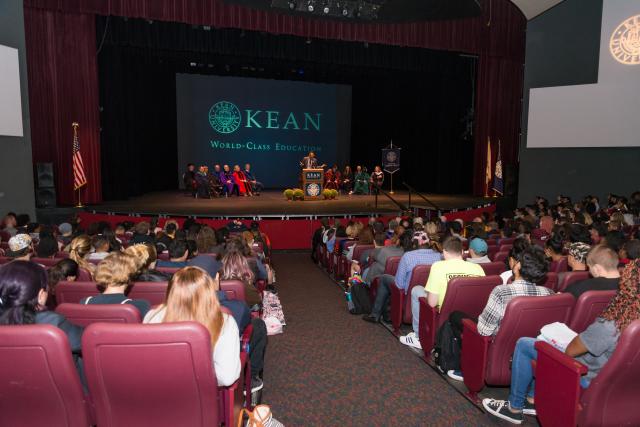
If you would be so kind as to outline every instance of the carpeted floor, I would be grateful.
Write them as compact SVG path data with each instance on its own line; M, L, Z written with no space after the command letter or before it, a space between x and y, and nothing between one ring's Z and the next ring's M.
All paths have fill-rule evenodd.
M288 426L469 426L497 425L490 417L482 413L453 389L440 377L381 326L368 323L348 313L342 290L313 264L306 253L280 253L274 255L279 293L287 323L284 334L270 337L266 359L263 401L271 406L275 417Z

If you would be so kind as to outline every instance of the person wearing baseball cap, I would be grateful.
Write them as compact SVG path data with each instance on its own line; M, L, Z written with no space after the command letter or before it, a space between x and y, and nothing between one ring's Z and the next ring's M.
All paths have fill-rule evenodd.
M58 226L59 237L58 235L58 240L62 243L63 247L65 247L70 244L70 243L72 239L73 228L71 224L69 223L63 223Z
M32 241L31 237L27 234L22 233L14 236L10 239L8 243L9 249L5 253L6 257L12 258L13 261L20 260L29 261L32 255Z
M480 238L475 238L470 241L469 246L469 257L467 261L478 264L489 263L492 261L487 257L488 246L486 241Z

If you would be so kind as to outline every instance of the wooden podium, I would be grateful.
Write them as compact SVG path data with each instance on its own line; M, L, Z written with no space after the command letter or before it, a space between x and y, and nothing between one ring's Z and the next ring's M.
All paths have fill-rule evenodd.
M323 186L324 170L322 169L302 169L302 189L304 193L304 200L318 200L322 195Z

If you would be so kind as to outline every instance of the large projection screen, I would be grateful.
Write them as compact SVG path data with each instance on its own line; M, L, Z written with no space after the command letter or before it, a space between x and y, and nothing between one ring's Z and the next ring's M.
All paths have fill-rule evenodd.
M22 111L20 89L19 64L18 50L4 45L0 45L0 135L9 136L23 136L22 117Z

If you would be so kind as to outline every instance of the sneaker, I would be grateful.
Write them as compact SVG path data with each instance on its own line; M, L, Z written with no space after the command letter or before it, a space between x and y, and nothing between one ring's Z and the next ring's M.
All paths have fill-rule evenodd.
M516 413L512 412L509 408L509 402L505 400L488 399L483 399L482 404L486 411L497 417L507 421L514 424L521 424L523 421L523 412Z
M264 384L262 380L258 377L256 376L257 377L252 377L251 382L251 394L253 394L263 389ZM243 394L246 395L246 391L243 391Z
M364 315L363 314L362 319L368 322L374 323L378 323L380 320L379 318L373 315Z
M537 413L534 404L529 402L526 398L525 400L522 412L523 412L524 415L533 416L537 416Z
M404 336L399 337L399 341L403 344L418 349L422 349L419 339L415 332L412 332Z
M463 381L463 376L461 371L459 370L450 370L446 372L448 377L457 381Z

